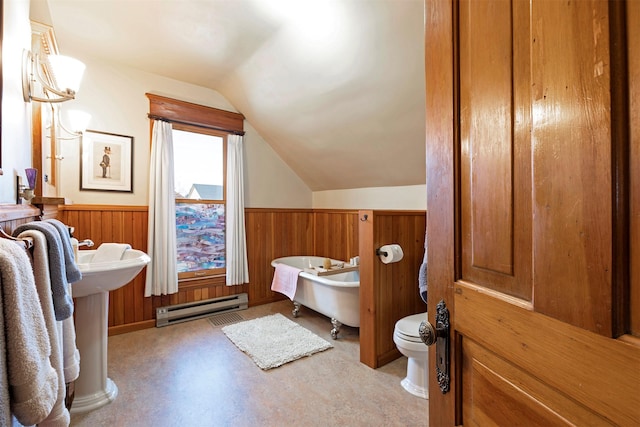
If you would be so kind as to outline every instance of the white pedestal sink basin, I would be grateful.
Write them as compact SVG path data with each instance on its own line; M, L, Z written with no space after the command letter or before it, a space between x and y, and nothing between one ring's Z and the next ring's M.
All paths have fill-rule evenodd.
M150 261L149 256L140 250L127 249L120 260L106 262L92 263L92 259L97 250L80 250L77 263L83 277L81 281L72 284L72 296L76 299L75 310L76 342L80 353L80 374L75 383L75 395L71 410L72 414L91 411L107 404L114 400L118 392L117 386L107 376L107 352L109 291L120 288L135 278Z

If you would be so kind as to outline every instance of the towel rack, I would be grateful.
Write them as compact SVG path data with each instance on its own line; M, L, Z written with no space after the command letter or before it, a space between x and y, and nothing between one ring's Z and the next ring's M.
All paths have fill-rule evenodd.
M21 238L17 238L10 235L6 233L2 227L1 225L0 228L0 238L3 238L8 239L20 244L24 245L25 249L30 249L33 245L33 239L29 237Z

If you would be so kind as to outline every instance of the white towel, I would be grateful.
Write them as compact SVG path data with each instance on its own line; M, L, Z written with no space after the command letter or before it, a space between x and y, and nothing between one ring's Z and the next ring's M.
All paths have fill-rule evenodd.
M91 261L91 263L105 262L116 261L121 259L125 251L132 248L129 244L115 243L102 243L98 248Z
M428 290L427 271L427 267L428 253L427 252L428 248L427 235L425 232L425 239L424 246L425 250L423 258L419 271L418 281L419 285L419 292L422 300L427 304L428 298Z
M4 306L2 292L0 291L0 427L8 427L12 425L12 418L10 404L10 400L9 383L7 369L7 355L5 335L4 314L2 307ZM2 285L1 275L0 277L0 289Z
M50 361L51 347L44 317L37 292L31 263L25 250L11 240L0 238L0 277L3 300L3 312L5 325L7 360L7 369L10 391L10 404L12 413L22 425L37 425L50 414L57 399L58 385L58 377Z
M33 241L33 266L35 282L51 346L50 362L58 376L58 390L55 404L47 418L39 423L39 427L45 426L49 427L66 426L70 425L70 415L65 405L66 388L63 372L63 355L61 330L62 322L73 321L73 315L64 321L56 321L54 311L49 273L48 250L46 237L42 232L35 230L25 230L18 237L31 237Z
M293 301L297 288L298 275L302 270L279 262L275 267L274 277L272 283L271 290L282 293L288 297Z
M80 370L80 354L76 344L76 336L74 318L73 316L61 322L62 345L63 355L63 374L65 383L69 383L78 379Z

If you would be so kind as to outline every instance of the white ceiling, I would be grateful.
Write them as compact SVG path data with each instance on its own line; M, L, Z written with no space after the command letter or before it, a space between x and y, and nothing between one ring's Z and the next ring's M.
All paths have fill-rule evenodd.
M424 17L422 0L48 0L50 17L62 54L67 49L90 52L94 56L174 79L217 90L234 106L313 191L355 188L425 184Z

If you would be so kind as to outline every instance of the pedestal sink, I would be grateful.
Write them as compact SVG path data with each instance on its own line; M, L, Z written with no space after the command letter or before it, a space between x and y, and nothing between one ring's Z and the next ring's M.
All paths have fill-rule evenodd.
M97 250L85 250L79 251L77 263L83 277L81 281L72 284L72 295L75 299L75 313L76 341L80 354L80 372L75 384L75 395L71 411L73 413L87 412L108 404L116 398L118 391L117 386L107 375L107 351L109 291L120 288L132 280L150 261L149 256L140 250L127 249L121 259L116 261L92 263L92 259Z

